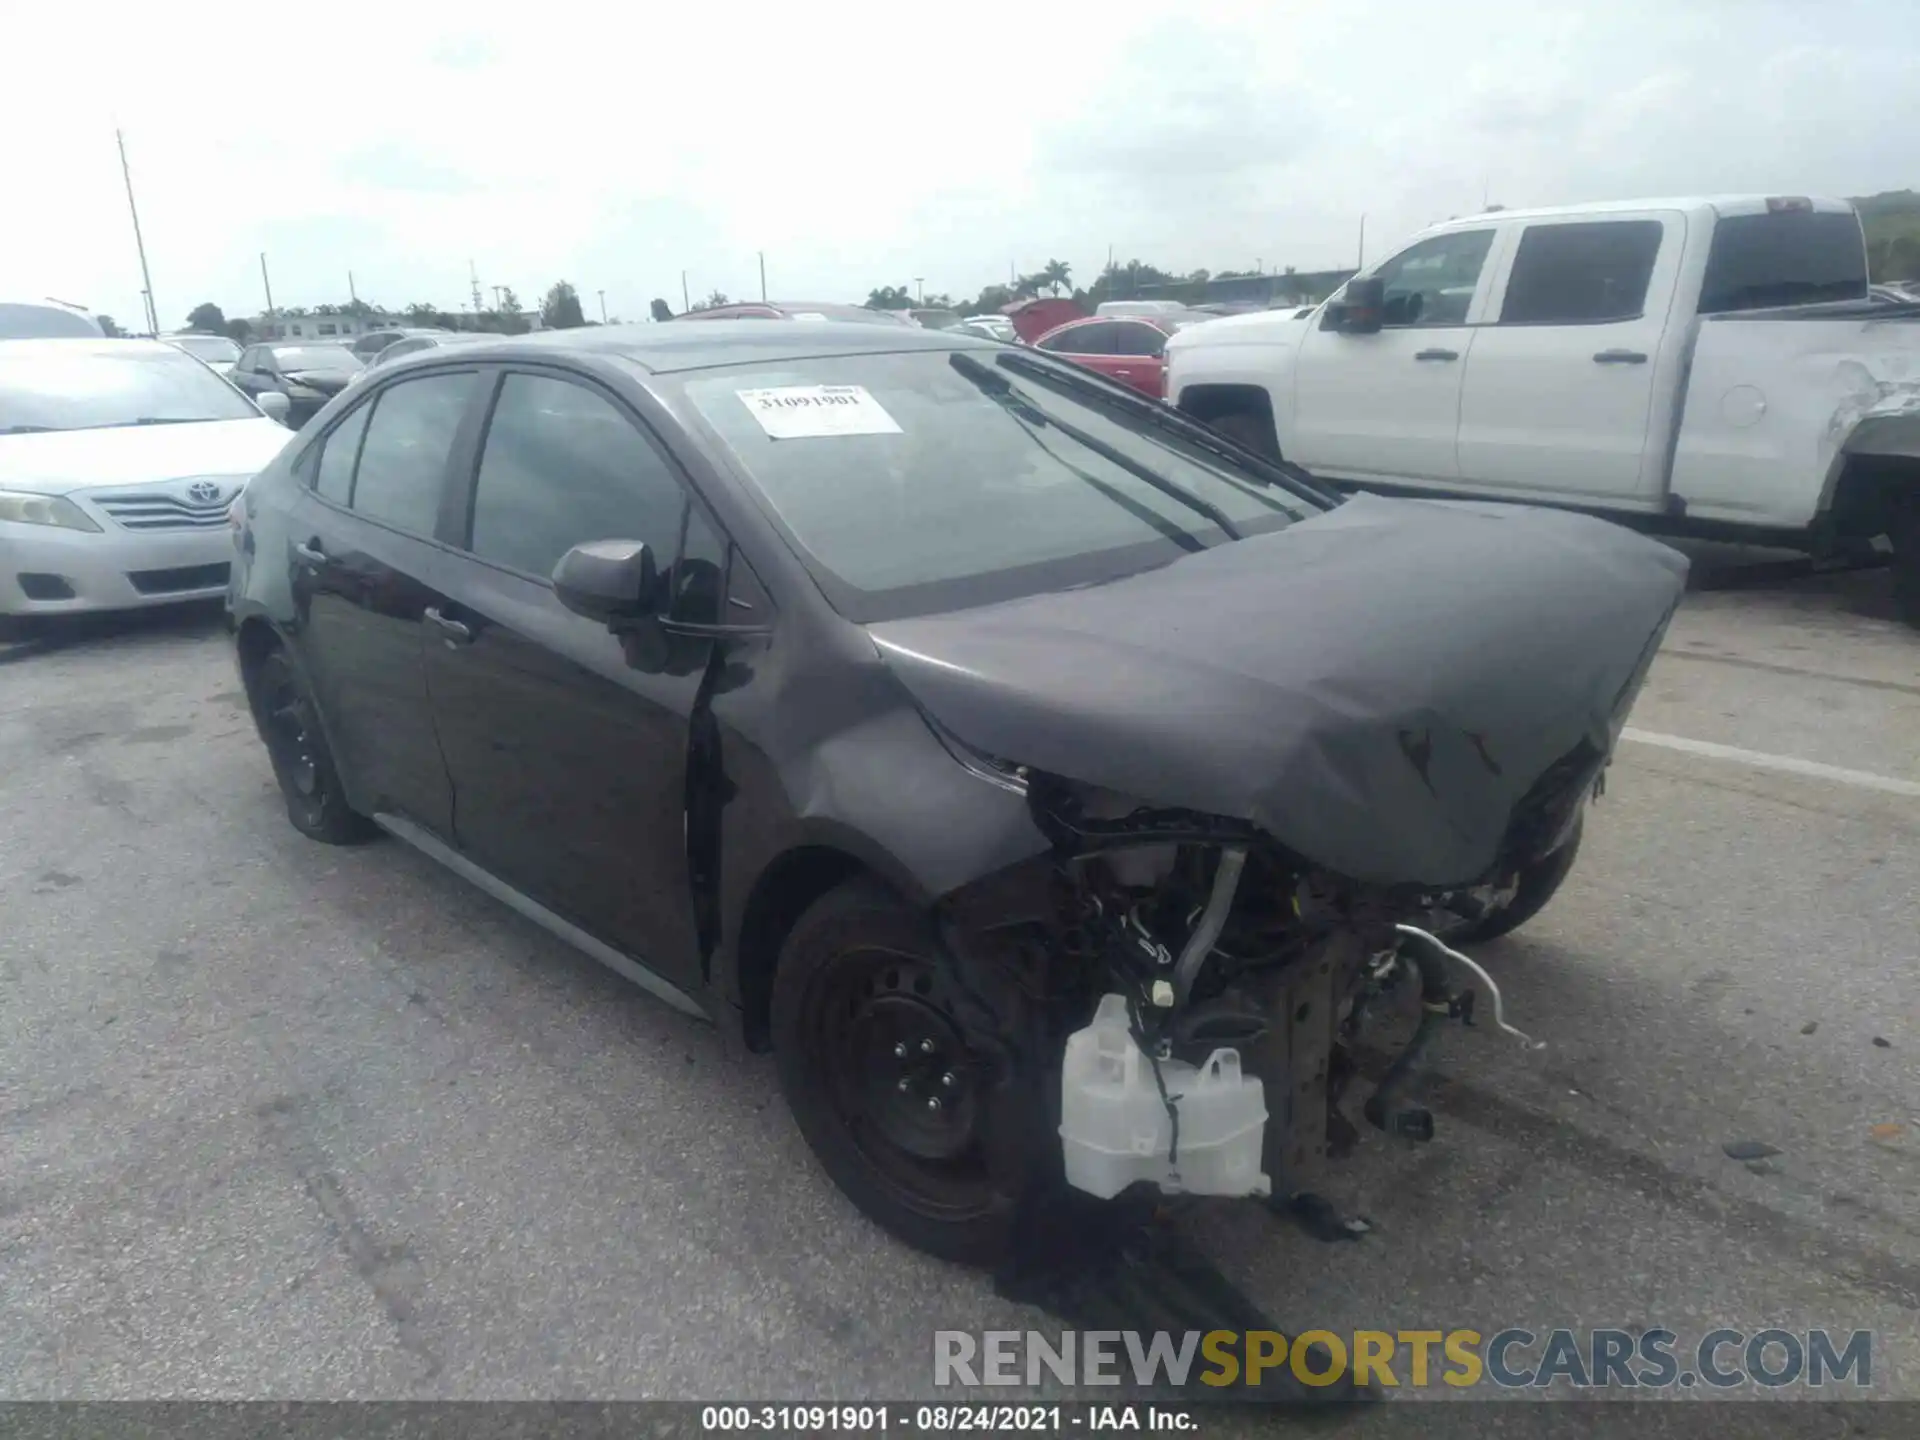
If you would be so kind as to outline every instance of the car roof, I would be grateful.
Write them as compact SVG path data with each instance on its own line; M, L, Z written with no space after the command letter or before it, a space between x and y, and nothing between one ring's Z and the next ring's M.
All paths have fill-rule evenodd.
M542 331L522 336L490 336L478 359L538 358L559 353L618 357L656 375L750 363L771 363L843 355L996 348L993 343L949 331L830 320L799 325L781 319L741 319L722 325L682 325L674 323L636 323Z
M117 356L176 356L182 353L179 348L163 340L145 339L90 337L41 337L6 341L6 354L11 358L40 355L49 357L91 355L110 357Z
M1426 228L1433 231L1504 221L1574 218L1634 212L1675 211L1693 214L1711 213L1720 217L1766 213L1771 199L1791 198L1808 201L1816 212L1847 213L1854 209L1846 199L1803 195L1795 197L1748 194L1631 199L1584 204L1518 209L1500 209L1455 218Z

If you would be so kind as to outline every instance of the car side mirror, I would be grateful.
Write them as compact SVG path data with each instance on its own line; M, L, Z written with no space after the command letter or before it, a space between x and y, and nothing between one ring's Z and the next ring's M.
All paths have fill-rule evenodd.
M556 565L551 578L557 598L566 609L612 628L653 615L661 600L660 575L651 549L642 541L613 539L587 542L569 549Z
M274 390L263 392L254 398L257 406L265 416L284 425L288 422L291 406L290 398L283 392Z
M1341 333L1360 335L1377 333L1383 327L1385 298L1384 281L1374 278L1352 280L1348 284L1339 305L1328 307L1336 327Z

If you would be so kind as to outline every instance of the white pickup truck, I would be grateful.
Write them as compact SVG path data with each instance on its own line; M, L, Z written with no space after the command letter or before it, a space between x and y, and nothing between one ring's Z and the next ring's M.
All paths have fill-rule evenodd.
M1287 460L1345 488L1497 499L1580 508L1653 531L1837 553L1883 541L1891 545L1902 614L1920 625L1920 307L1869 299L1865 245L1858 217L1844 200L1739 196L1493 212L1436 226L1352 280L1319 308L1233 316L1182 330L1167 342L1168 401L1248 447Z

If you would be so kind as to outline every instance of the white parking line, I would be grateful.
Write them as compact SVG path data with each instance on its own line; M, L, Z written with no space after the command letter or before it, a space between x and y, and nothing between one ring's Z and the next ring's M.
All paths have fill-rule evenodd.
M1620 738L1629 741L1778 772L1794 774L1899 796L1920 798L1920 783L1788 756L1775 755L1712 742L1626 727Z

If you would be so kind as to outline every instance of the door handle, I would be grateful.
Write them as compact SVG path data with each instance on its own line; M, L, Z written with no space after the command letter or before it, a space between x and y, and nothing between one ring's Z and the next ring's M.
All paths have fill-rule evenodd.
M292 548L296 559L311 567L320 567L327 563L327 555L315 543L295 543Z
M1642 364L1647 362L1648 357L1645 353L1620 349L1608 349L1594 354L1592 358L1595 363L1606 364Z
M1417 352L1414 358L1418 361L1454 361L1459 358L1458 351L1434 348Z
M460 622L446 618L436 607L427 607L424 611L424 618L441 631L450 647L471 642L473 638L471 628Z

